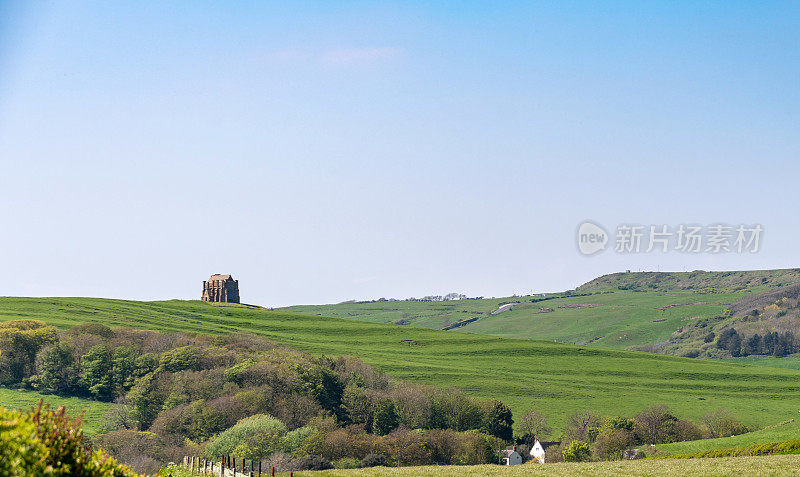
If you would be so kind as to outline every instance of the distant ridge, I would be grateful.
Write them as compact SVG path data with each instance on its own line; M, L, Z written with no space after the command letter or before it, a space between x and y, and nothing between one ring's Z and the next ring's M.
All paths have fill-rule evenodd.
M800 268L786 269L739 271L705 271L699 270L688 272L621 272L604 275L594 279L578 287L576 291L587 292L625 290L694 290L712 288L721 291L738 291L756 287L780 287L800 283Z

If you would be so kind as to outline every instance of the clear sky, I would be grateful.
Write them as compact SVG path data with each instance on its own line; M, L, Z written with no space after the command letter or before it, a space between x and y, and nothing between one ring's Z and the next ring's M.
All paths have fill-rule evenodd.
M135 299L200 298L201 281L213 273L231 273L239 279L243 302L267 305L334 302L352 298L405 297L452 292L490 296L569 289L600 274L623 270L750 269L800 267L800 5L796 2L561 2L227 2L161 0L129 2L0 2L0 295L121 297ZM588 258L577 253L575 230L586 218L613 230L618 224L757 223L765 228L760 252L751 254L603 253Z

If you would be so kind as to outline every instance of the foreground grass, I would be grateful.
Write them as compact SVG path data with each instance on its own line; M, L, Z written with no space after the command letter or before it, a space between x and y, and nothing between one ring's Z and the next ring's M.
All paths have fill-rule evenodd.
M562 428L565 415L583 409L593 409L605 415L632 415L655 403L666 403L680 417L698 420L705 413L723 407L730 409L748 426L759 428L796 418L800 399L800 372L795 370L731 364L617 350L431 330L423 328L377 324L227 305L221 306L195 301L142 302L85 298L0 298L0 320L27 318L38 319L63 328L86 322L157 330L220 333L247 331L265 336L287 346L317 355L354 355L398 378L439 386L457 386L473 396L499 399L508 404L517 416L533 407L547 414L552 426Z
M426 476L449 477L478 476L585 476L629 476L672 477L677 475L708 476L746 475L751 476L791 476L800 475L800 455L783 455L781 456L721 458L711 459L655 460L620 461L588 463L530 464L508 467L494 465L472 466L435 466L392 468L379 468L348 470L335 470L316 472L294 472L295 476L322 477L336 476L349 477L382 477L387 476L407 477Z
M54 408L61 405L65 406L69 417L77 418L85 411L83 419L83 428L87 435L95 434L103 417L110 407L110 403L101 402L74 397L63 397L38 393L39 392L4 388L0 387L0 406L9 409L18 409L27 410L37 405L41 399L47 404Z

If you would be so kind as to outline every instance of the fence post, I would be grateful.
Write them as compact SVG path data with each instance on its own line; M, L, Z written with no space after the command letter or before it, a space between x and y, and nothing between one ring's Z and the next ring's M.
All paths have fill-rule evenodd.
M271 468L271 477L274 477L275 475L275 468L273 465Z
M262 471L262 463L263 462L259 461L258 466L258 477L261 477Z

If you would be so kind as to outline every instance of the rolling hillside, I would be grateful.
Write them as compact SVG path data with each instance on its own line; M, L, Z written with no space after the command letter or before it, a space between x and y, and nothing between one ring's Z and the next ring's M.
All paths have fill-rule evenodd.
M510 405L516 414L534 407L546 413L556 427L562 426L565 414L585 408L594 409L604 414L634 414L652 403L667 403L679 416L695 419L719 407L729 408L747 425L761 427L795 418L800 397L800 372L795 370L747 366L593 347L582 347L549 342L503 338L465 333L446 332L409 326L405 327L289 313L235 305L213 305L198 301L141 302L85 298L7 298L0 298L0 320L28 318L41 320L63 328L86 322L169 331L193 331L211 333L247 331L266 336L287 346L320 355L356 355L396 377L439 386L456 386L475 396L500 399Z
M602 276L568 292L529 296L432 302L398 301L353 302L329 305L287 306L286 311L375 322L420 326L499 336L557 341L583 345L589 344L618 349L634 349L665 342L693 326L704 327L713 319L725 315L728 308L738 301L800 282L800 269L726 272L645 272L619 273ZM666 350L678 356L688 351L679 346Z

